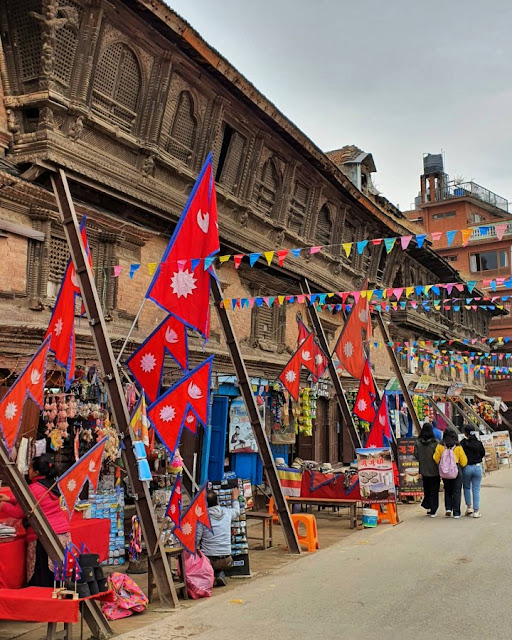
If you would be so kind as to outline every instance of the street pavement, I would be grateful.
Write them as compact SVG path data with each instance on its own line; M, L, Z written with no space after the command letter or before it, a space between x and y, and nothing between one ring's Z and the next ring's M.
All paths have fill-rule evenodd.
M240 587L173 613L156 624L137 631L119 636L119 640L181 640L185 638L204 640L336 639L351 640L471 640L475 639L508 640L512 637L512 617L510 611L512 599L512 546L511 542L512 508L512 470L504 469L486 476L482 490L482 518L447 519L442 507L437 518L426 517L418 504L403 507L403 521L399 526L380 525L377 529L358 531L328 549L307 555L266 577L248 582L240 582Z

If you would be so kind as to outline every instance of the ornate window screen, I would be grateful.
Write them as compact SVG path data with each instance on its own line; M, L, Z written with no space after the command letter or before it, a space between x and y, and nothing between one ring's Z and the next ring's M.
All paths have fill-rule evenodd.
M137 108L141 82L141 74L138 62L134 54L127 46L120 42L116 42L108 47L103 53L96 70L93 89L93 108L99 113L103 115L111 122L129 133L132 129L137 115Z
M309 194L308 188L302 183L300 181L296 181L295 186L294 193L291 200L290 207L290 211L288 225L289 229L300 235L303 231L306 218Z
M197 121L194 115L194 107L191 95L188 91L182 91L178 100L175 117L173 123L170 134L170 139L168 145L168 149L171 154L186 164L189 164L191 159L195 142L197 126Z
M78 35L76 31L73 27L67 25L58 30L56 38L56 55L55 74L58 80L66 86L70 83L78 42Z
M330 214L329 209L327 205L323 205L319 212L317 220L316 229L316 242L321 245L328 245L331 243L332 233L332 223Z
M17 0L9 5L9 10L13 21L15 42L19 52L19 59L21 63L21 71L23 80L29 80L39 76L41 68L41 55L42 51L41 30L39 23L30 15L31 12L40 13L41 9L41 0Z
M232 136L227 154L226 160L221 174L220 181L230 192L236 193L240 184L243 165L243 158L246 142L246 138L242 135L235 131Z
M255 186L257 196L257 203L264 211L266 215L271 216L273 211L274 206L279 185L279 179L277 171L271 159L268 159L263 165Z

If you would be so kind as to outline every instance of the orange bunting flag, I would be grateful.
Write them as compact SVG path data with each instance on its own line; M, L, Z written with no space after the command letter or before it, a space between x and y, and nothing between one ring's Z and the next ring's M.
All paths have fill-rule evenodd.
M47 337L25 368L0 402L0 431L8 451L11 452L18 435L21 423L25 401L28 396L42 409L44 402L43 398L46 375L46 367L48 351L51 337Z
M463 229L461 230L462 238L462 245L464 248L468 244L471 237L473 233L473 229Z

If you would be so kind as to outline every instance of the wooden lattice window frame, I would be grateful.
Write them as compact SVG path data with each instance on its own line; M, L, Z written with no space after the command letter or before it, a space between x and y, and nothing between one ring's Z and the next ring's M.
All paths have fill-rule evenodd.
M280 352L284 351L285 344L286 316L284 309L282 307L273 305L269 308L264 301L260 307L256 305L252 308L251 323L251 328L252 346L261 348L266 351L275 351Z
M290 201L290 209L288 219L288 229L298 235L302 235L304 231L306 223L308 206L311 191L304 182L300 180L296 180L295 182L293 194Z
M277 195L282 182L281 177L273 158L268 158L262 165L255 186L256 201L259 208L263 210L266 216L271 217L273 215L277 199Z
M331 212L327 204L324 204L320 209L318 213L315 230L315 240L318 245L324 246L329 248L332 242L333 230L332 217Z
M135 52L123 42L117 41L112 43L102 51L96 69L93 87L92 105L94 110L108 119L110 123L128 132L132 132L136 121L142 85L142 76L141 67Z
M182 161L185 165L190 165L192 158L197 137L198 125L198 121L195 112L195 104L194 99L190 91L186 90L180 92L178 97L175 115L173 121L169 135L169 140L167 146L167 151L173 156Z

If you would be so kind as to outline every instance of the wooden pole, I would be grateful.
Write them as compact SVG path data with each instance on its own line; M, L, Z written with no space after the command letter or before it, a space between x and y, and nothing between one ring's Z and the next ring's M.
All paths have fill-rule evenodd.
M64 557L64 551L59 539L41 509L37 507L36 501L25 480L15 463L11 461L4 445L0 438L0 465L2 469L2 477L10 488L18 504L22 509L35 533L42 544L50 560L63 562ZM111 637L114 633L103 614L98 602L86 599L83 603L83 616L92 633L95 638L103 639Z
M51 174L53 188L81 292L96 349L104 376L103 380L106 386L115 423L123 441L122 458L135 499L135 505L148 551L148 557L162 604L178 606L178 599L165 550L159 540L157 523L148 484L139 479L137 462L132 445L133 440L130 425L130 418L117 365L108 334L107 328L95 284L94 278L82 240L77 216L65 172L60 167L56 173ZM157 553L149 553L156 549Z
M421 429L418 418L416 413L406 384L394 352L390 345L390 337L381 315L378 311L376 317L383 336L385 340L386 348L396 376L398 380L407 406L412 418L413 424L418 434Z
M325 333L316 309L313 305L308 305L308 312L321 348L324 352L327 358L329 374L334 388L339 408L343 417L344 424L348 430L354 449L362 447L361 440L354 423L349 405L337 371L333 361ZM301 287L304 293L311 294L308 279L302 278L301 283Z
M211 287L213 296L226 341L237 377L239 386L245 403L254 434L258 444L258 449L271 490L277 512L289 551L293 554L301 554L301 548L296 535L278 476L274 460L261 418L257 407L244 361L229 317L222 303L223 297L219 282L216 278L211 277Z

